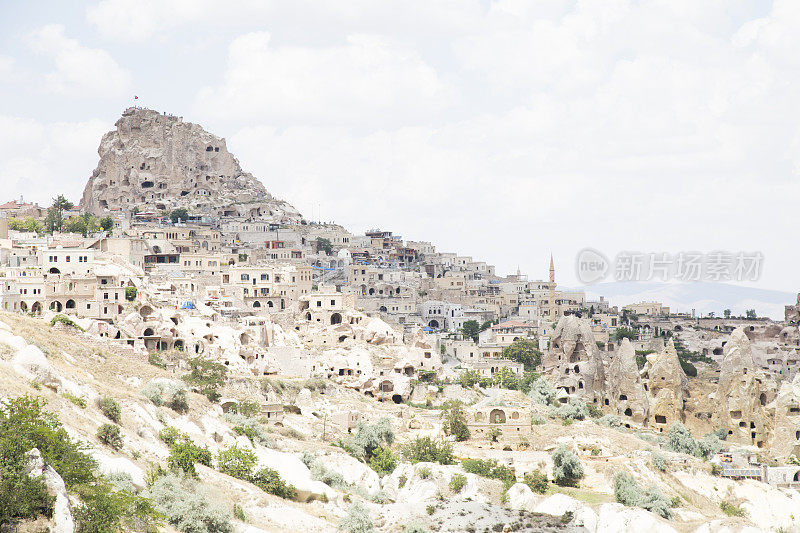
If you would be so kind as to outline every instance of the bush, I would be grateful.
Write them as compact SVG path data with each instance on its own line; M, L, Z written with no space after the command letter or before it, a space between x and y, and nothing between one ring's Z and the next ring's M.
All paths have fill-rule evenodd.
M246 401L244 400L232 405L227 413L241 415L247 418L255 418L261 416L261 407L258 402L252 401Z
M267 447L273 447L274 443L259 421L241 414L235 414L228 412L223 417L225 420L234 425L233 429L237 434L241 434L247 436L253 444L260 444Z
M583 466L577 456L563 445L559 445L551 455L553 463L553 476L555 483L564 486L577 486L579 480L583 478L584 474Z
M534 492L540 494L545 494L548 487L548 480L546 475L538 470L524 473L524 483Z
M497 479L503 482L504 486L508 488L516 482L516 478L514 474L508 466L499 464L496 460L466 459L462 461L462 466L465 472L472 473L484 477L492 479Z
M454 463L453 451L452 444L445 442L438 444L429 437L417 437L416 439L405 444L403 448L403 454L411 463L424 462L436 462L445 465Z
M470 439L470 434L462 402L458 401L452 403L447 410L443 412L444 421L443 428L445 434L455 436L456 440L460 442Z
M467 484L467 478L462 474L456 473L451 476L449 486L452 492L456 493L460 493Z
M653 466L657 469L661 471L666 471L668 463L667 459L661 454L654 451L651 456L651 461Z
M58 323L71 327L83 332L85 330L71 319L65 315L57 314L51 319L50 324L51 327Z
M225 384L227 369L225 365L200 357L195 357L188 360L190 372L181 378L198 392L205 395L213 402L218 401L219 397L217 389Z
M168 439L172 440L171 435L165 438L163 434L165 430L162 430L160 437L167 442L170 449L170 454L167 460L168 466L174 470L179 470L193 477L196 476L196 471L195 464L199 463L209 467L212 467L212 455L210 450L206 447L200 447L193 443L189 437L183 434L173 439L173 444L169 445Z
M375 529L374 525L367 509L359 502L355 502L350 507L346 516L338 523L338 531L345 533L373 533Z
M586 404L583 401L572 399L569 403L560 405L552 409L553 414L564 419L579 420L583 420L589 416L589 411Z
M165 405L180 413L184 408L188 411L188 406L185 388L178 382L167 380L154 380L147 383L141 391L142 395L158 406Z
M155 531L161 524L161 517L149 499L135 495L133 490L116 490L110 483L100 483L82 491L81 497L84 505L77 508L74 512L77 533L111 533L124 530L143 531Z
M601 417L596 421L601 425L606 426L612 428L622 428L623 424L620 418L615 415L609 414Z
M616 475L614 487L615 497L616 501L627 506L631 506L640 507L668 519L673 515L671 509L672 501L665 497L654 484L642 491L632 476L624 471Z
M148 356L148 362L153 365L162 369L166 369L166 364L162 358L156 353L150 353Z
M87 402L85 398L80 396L74 395L68 392L64 392L61 396L82 409L85 409L87 406Z
M543 405L548 405L553 403L556 398L556 391L549 383L545 377L540 375L531 383L531 387L528 395L533 402Z
M281 478L278 472L272 469L264 467L255 472L249 480L265 492L287 499L293 499L297 497L297 489L293 486Z
M257 464L257 459L254 453L250 449L240 448L236 444L218 452L216 461L218 470L233 477L244 480L250 480L253 468Z
M701 440L697 442L699 455L703 458L706 459L718 453L722 450L722 444L717 434L712 432L708 434Z
M739 506L731 502L727 501L720 501L720 508L726 516L739 517L746 517L747 515L746 511Z
M384 447L392 444L394 440L394 433L391 427L391 422L389 418L385 417L380 419L376 423L372 424L364 422L360 422L354 435L340 442L339 445L355 457L368 460L372 458L373 454Z
M369 459L369 464L372 469L381 476L391 474L397 466L397 459L393 453L387 448L381 448Z
M136 287L126 287L125 292L125 299L128 301L133 301L135 300L137 296L138 290Z
M114 399L107 397L102 397L98 402L98 406L101 411L107 418L116 423L120 423L121 414L121 410L119 405Z
M671 450L679 453L683 453L691 455L699 455L699 448L691 433L683 424L676 420L670 427L668 434L668 440L667 447Z
M185 533L232 533L233 529L229 515L223 509L210 505L204 496L198 492L194 482L187 482L172 473L156 479L145 495L153 500L156 510L164 515L169 523L179 530Z
M113 424L104 423L98 429L97 436L100 441L105 444L116 450L120 450L123 446L123 442L121 436L120 428Z
M417 472L419 475L421 479L426 480L424 479L428 479L431 477L432 473L430 468L426 466L419 468Z

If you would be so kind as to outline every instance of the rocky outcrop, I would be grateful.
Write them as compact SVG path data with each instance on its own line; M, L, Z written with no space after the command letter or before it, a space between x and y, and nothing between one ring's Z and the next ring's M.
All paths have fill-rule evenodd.
M597 405L603 403L604 398L605 376L601 352L597 348L590 324L587 319L579 319L571 314L560 319L553 334L549 351L543 361L545 372L549 374L554 387L562 390L568 395L580 398L589 403Z
M58 473L50 466L45 464L40 452L37 448L33 448L25 454L27 462L25 473L32 478L40 478L45 485L49 494L55 497L52 519L52 533L71 533L76 530L64 481Z
M607 384L607 399L609 400L611 409L617 414L639 424L646 424L649 413L649 403L648 396L640 377L634 347L626 337L610 363L606 374Z
M683 421L683 416L685 401L688 396L688 380L682 368L672 339L670 338L664 352L649 354L641 373L641 378L649 397L649 424L660 431L666 431L674 421Z
M771 449L774 455L779 458L786 459L791 456L800 457L800 374L797 374L792 382L784 382L779 390L775 405L775 429Z
M84 190L81 206L89 212L100 216L108 210L130 211L135 207L141 211L168 210L181 207L196 215L239 217L250 220L288 222L300 220L299 212L286 202L275 199L254 176L242 170L236 158L227 150L225 140L207 132L199 125L183 121L181 117L161 114L156 111L129 107L116 123L116 129L104 135L98 150L100 160Z
M756 445L760 447L765 446L771 436L772 422L767 410L767 405L774 394L765 375L757 367L753 360L750 341L742 327L734 331L725 347L721 364L719 381L714 404L716 409L712 414L712 420L716 427L728 429L728 441Z

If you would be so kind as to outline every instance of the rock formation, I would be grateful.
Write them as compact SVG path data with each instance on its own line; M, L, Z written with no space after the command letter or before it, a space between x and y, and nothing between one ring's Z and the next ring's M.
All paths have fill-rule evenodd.
M200 125L184 122L181 118L146 109L128 108L116 123L116 129L104 135L98 150L100 161L85 187L81 203L84 209L99 216L108 210L169 210L182 207L194 215L241 217L248 220L283 222L299 220L300 216L296 209L287 203L272 197L255 177L241 169L237 160L226 148L225 140L207 132Z
M544 370L550 375L553 386L571 396L579 397L588 403L598 405L602 403L604 396L605 376L601 354L597 346L588 320L569 315L560 319L553 334L549 351L544 360Z
M606 397L615 413L621 416L628 417L633 421L640 424L646 424L649 412L649 403L647 394L640 377L636 359L634 347L626 337L610 364L606 373L607 384Z
M767 405L775 395L770 389L765 376L757 367L753 360L750 341L742 328L738 328L732 334L725 348L720 368L720 377L715 399L716 410L712 415L712 420L716 426L728 430L728 440L741 443L752 444L762 447L767 443L771 430L771 418L767 412Z
M650 425L663 432L675 421L683 421L683 413L685 405L685 400L688 396L688 380L682 368L672 338L667 343L666 349L662 352L649 354L640 376L649 395L649 405Z
M791 456L800 457L800 374L797 374L793 381L783 383L779 391L775 404L775 429L771 449L774 456L786 459Z

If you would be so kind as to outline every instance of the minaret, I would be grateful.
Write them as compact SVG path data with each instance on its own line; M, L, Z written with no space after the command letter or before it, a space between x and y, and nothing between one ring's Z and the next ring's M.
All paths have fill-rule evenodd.
M555 321L556 320L555 301L555 270L554 266L553 257L551 253L549 275L549 298L550 320Z

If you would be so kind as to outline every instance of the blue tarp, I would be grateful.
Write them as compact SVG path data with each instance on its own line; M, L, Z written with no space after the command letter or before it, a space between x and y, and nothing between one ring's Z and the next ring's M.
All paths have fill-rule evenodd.
M195 309L195 308L194 304L190 301L185 301L182 306L183 309Z

